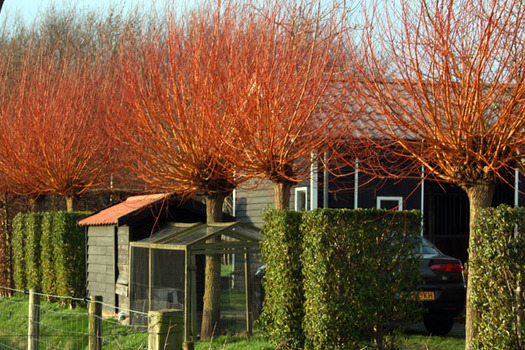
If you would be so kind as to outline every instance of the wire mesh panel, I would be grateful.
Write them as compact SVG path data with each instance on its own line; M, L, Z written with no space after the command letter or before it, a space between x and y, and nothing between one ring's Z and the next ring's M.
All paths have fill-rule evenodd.
M40 319L38 343L39 343L39 349L85 349L88 345L88 334L89 316L85 309L81 309L69 310L62 308L57 304L47 304L45 305L40 305Z
M131 296L130 294L131 309L144 312L168 309L178 309L183 310L185 297L184 293L185 279L185 255L184 251L132 247ZM133 317L132 323L141 323L137 317Z
M221 332L226 334L237 333L244 333L247 329L247 321L246 317L250 317L253 325L257 325L253 321L257 320L262 309L262 304L264 296L261 277L257 272L261 265L260 260L260 254L249 254L248 291L246 291L246 285L245 258L244 254L235 254L223 260L223 264L221 268L221 317L220 324ZM249 297L247 306L247 295Z
M159 250L152 250L152 258L153 266L152 270L153 276L152 280L153 282L152 290L153 296L153 304L150 310L173 309L183 309L184 302L185 270L185 255L184 251L172 250Z
M144 313L148 313L149 307L149 249L145 248L133 247L131 250L131 260L130 283L130 308ZM130 314L131 318L130 323L135 324L145 324L142 316L135 314Z
M233 258L231 265L225 263L221 267L221 282L220 329L221 333L230 334L234 334L246 331L246 300L244 280L244 263L239 263L238 259Z
M27 349L27 319L28 301L26 297L16 296L18 297L4 297L0 298L0 322L2 325L0 328L0 349Z
M148 349L148 336L150 332L148 315L135 311L125 310L125 315L132 313L140 314L145 320L145 326L129 325L127 317L115 316L90 315L88 311L84 300L71 298L39 294L39 301L30 305L28 296L18 292L14 297L0 297L0 349L27 349L29 336L28 326L29 320L29 308L36 308L39 316L34 320L37 330L31 340L38 344L38 348L42 350L52 349L69 350L85 349L89 348L90 335L89 326L90 318L96 318L100 323L102 331L100 341L104 349ZM64 304L76 305L72 308ZM59 302L50 302L46 300L54 300ZM115 305L108 305L114 309Z

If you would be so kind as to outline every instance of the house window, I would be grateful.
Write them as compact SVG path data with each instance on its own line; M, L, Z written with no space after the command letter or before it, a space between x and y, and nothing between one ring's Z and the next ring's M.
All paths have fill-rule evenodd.
M300 210L307 210L307 187L297 187L299 188L295 188L295 210L299 211Z
M403 197L394 197L382 196L378 196L377 199L377 208L381 209L394 210L403 210Z

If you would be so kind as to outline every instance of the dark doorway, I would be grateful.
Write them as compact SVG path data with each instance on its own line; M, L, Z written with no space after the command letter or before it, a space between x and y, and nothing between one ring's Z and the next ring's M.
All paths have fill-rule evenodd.
M426 182L425 186L424 231L425 236L430 240L444 253L460 259L464 262L468 260L469 216L469 203L467 195L462 189L457 186L449 184L440 184L433 182ZM502 184L497 186L492 205L496 206L500 204L514 205L514 190L510 186Z

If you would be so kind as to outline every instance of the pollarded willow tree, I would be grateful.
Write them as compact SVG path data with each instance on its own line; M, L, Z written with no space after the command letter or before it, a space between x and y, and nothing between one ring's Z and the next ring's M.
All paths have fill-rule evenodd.
M354 52L353 69L360 73L360 83L348 85L348 89L362 106L359 123L353 125L352 134L371 146L368 150L375 150L376 161L387 154L396 166L396 176L409 176L418 167L423 166L427 175L440 180L456 184L464 189L470 202L470 249L475 235L472 226L481 208L490 206L496 184L509 181L509 174L514 174L514 168L523 168L525 113L524 109L525 83L523 60L525 37L525 6L520 0L421 0L417 2L401 2L398 6L386 1L380 6L368 9L360 44ZM467 349L471 348L472 340L475 335L474 322L476 315L471 303L472 283L467 289ZM370 164L370 169L379 169L386 175L393 174L385 162ZM469 269L469 277L478 272ZM360 170L367 165L364 161Z
M235 129L228 101L236 92L237 86L228 79L235 74L231 59L236 50L240 30L248 12L243 10L235 1L219 2L206 2L196 9L177 15L172 11L159 26L154 24L147 30L130 36L129 44L121 60L123 88L122 101L115 100L115 120L111 123L118 128L116 137L129 148L135 156L129 168L152 190L168 192L187 198L202 194L206 198L207 223L223 221L223 201L244 178L231 161L243 155L228 142ZM219 321L220 289L220 255L209 255L206 259L204 306L200 339L209 339L213 334Z
M0 100L0 125L3 131L0 135L0 174L5 177L10 191L36 198L41 198L47 195L65 196L67 210L73 210L73 199L94 191L108 191L112 176L119 174L118 161L124 153L105 132L104 123L111 94L115 92L113 85L113 58L118 51L119 37L126 26L132 27L134 18L125 21L118 9L113 8L106 14L78 11L73 8L60 10L53 7L47 9L39 19L30 26L17 21L13 27L4 26L0 34L0 50L4 58L0 64Z
M239 41L235 63L238 67L238 74L231 80L240 88L236 93L233 113L236 117L234 146L239 148L244 156L239 159L239 165L246 174L263 177L271 181L274 188L276 209L287 209L292 185L310 178L311 164L320 160L333 141L337 127L335 108L337 90L342 77L345 33L349 30L345 21L346 9L337 2L326 5L320 1L300 1L294 2L266 1L261 9L254 8L254 16L245 25L245 34Z
M83 195L89 189L98 185L103 181L107 182L112 171L110 164L114 147L113 141L104 131L103 123L106 113L106 97L110 91L106 66L94 55L76 50L74 45L59 46L54 50L36 35L19 57L15 42L2 64L0 94L2 102L0 109L0 126L2 130L0 137L0 172L5 178L12 191L34 197L49 195L59 195L65 197L67 210L73 211L73 199Z

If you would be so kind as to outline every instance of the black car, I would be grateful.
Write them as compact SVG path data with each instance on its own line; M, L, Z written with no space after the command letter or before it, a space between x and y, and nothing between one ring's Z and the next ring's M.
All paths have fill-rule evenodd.
M466 286L463 273L463 266L460 260L443 254L430 242L426 238L421 237L419 252L421 256L420 263L420 272L424 283L420 285L417 292L426 310L424 317L424 324L427 331L435 335L447 335L452 329L455 317L463 310L466 298ZM258 281L263 279L265 272L265 267L263 264L256 272L255 276ZM262 301L264 298L264 290L261 286L259 289L260 310L262 307Z
M445 255L426 239L421 238L420 252L421 256L420 271L424 284L420 286L419 294L424 306L427 310L424 316L424 325L428 332L437 335L445 335L452 329L455 317L462 312L465 305L466 295L466 286L461 261L455 258Z

